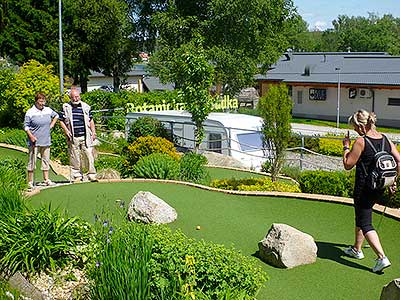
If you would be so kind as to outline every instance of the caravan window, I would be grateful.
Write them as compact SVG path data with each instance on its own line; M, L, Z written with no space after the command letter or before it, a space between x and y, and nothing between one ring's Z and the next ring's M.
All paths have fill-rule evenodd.
M208 147L209 151L217 152L218 153L222 153L222 135L219 133L211 133L209 134L208 143Z
M239 144L242 151L246 152L260 150L263 148L262 134L259 132L252 132L254 133L249 133L237 134Z

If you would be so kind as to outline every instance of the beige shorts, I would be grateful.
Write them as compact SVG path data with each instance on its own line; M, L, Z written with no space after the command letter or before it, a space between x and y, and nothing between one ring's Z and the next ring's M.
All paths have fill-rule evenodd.
M29 147L29 159L28 163L27 168L28 171L32 171L36 168L36 163L37 155L40 154L41 162L41 170L46 171L48 171L50 167L50 148L49 146L41 147L43 146L40 146L36 147Z

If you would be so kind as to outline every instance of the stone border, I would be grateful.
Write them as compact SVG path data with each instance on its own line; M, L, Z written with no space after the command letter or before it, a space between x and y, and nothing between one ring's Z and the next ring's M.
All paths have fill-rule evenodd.
M272 191L240 191L226 190L215 188L193 183L173 180L145 179L102 179L98 181L101 183L126 182L160 182L178 184L190 186L206 190L225 193L225 194L229 194L249 196L259 196L282 197L293 198L316 201L337 203L347 205L353 205L353 199L351 198L333 196L316 194L280 192ZM373 211L384 214L387 216L400 221L400 209L388 208L378 204L374 204ZM264 175L268 175L268 173L260 172L237 168L215 166L213 165L209 167L214 167L235 170L247 172ZM22 147L0 143L0 147L9 148L27 153L27 149ZM24 193L29 197L40 193L40 189L34 189L33 191ZM279 178L289 179L293 180L293 178L281 176ZM57 163L52 162L52 169L54 165ZM50 189L54 187L46 187ZM58 174L58 173L54 170Z

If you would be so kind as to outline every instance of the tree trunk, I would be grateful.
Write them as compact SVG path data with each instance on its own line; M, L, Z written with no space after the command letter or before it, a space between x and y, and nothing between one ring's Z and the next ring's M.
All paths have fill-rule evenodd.
M115 92L119 92L120 88L120 77L118 75L114 75L118 73L114 72L113 73L113 91Z
M87 87L88 79L87 75L83 74L84 73L80 73L80 81L81 93L86 93L87 91Z

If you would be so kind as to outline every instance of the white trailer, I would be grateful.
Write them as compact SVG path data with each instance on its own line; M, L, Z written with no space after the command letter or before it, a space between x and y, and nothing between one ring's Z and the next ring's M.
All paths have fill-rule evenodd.
M203 124L205 132L205 138L200 146L200 150L217 152L235 158L244 165L252 169L260 170L263 162L268 158L270 151L263 144L261 129L263 120L259 117L241 114L231 113L210 113L208 117ZM126 114L126 136L128 136L130 126L138 117L149 116L158 119L173 136L176 146L186 149L194 149L195 145L195 139L194 134L195 126L191 119L191 114L186 111L172 110L157 111L135 112Z

